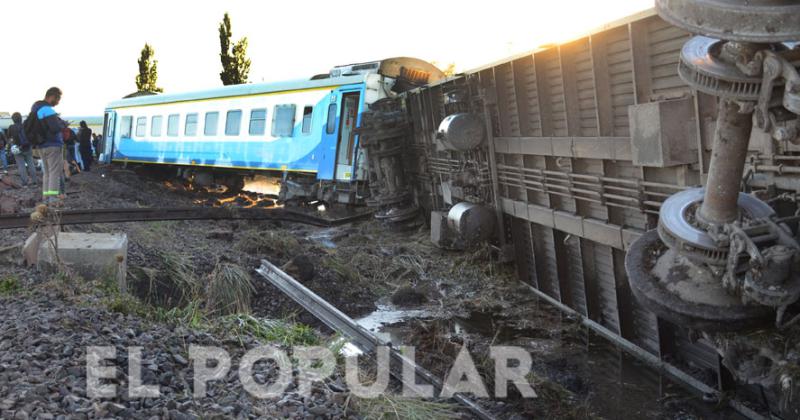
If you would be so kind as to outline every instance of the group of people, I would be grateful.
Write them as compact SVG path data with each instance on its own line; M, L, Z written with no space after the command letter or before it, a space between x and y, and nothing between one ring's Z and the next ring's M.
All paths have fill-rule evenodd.
M100 137L94 134L85 121L81 121L77 133L68 127L68 123L60 118L53 108L59 104L62 94L58 87L48 89L43 100L36 101L31 108L29 118L36 118L30 122L23 122L22 115L16 111L12 116L12 124L4 135L0 131L0 159L3 165L3 169L7 174L7 150L12 153L16 161L22 186L37 185L36 166L34 162L34 155L40 159L42 164L42 191L43 201L47 204L58 204L65 196L65 181L75 171L80 171L75 152L75 145L77 144L84 171L90 171L91 165L98 154ZM26 133L25 125L32 126L37 137L33 142Z

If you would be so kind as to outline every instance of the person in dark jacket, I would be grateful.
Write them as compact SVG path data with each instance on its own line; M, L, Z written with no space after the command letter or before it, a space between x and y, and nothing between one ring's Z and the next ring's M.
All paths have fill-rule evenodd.
M83 171L90 171L91 162L93 158L92 153L92 130L87 125L85 121L80 121L80 127L78 133L79 151L83 165Z
M98 135L93 133L92 136L92 146L94 153L93 157L96 161L99 157L99 140Z
M14 155L23 187L28 184L28 175L30 176L30 180L33 185L37 185L36 169L34 164L31 145L25 136L22 124L22 118L20 112L15 112L12 116L12 120L13 124L8 128L8 138L12 146L12 151Z
M2 162L3 169L3 173L6 174L8 173L7 148L8 144L5 133L0 129L0 162Z
M47 90L44 100L36 101L30 110L36 117L39 131L43 138L42 142L37 148L44 164L43 179L42 183L43 189L43 200L47 203L57 202L59 193L59 184L64 165L62 149L64 145L62 130L67 126L53 108L59 104L62 94L61 90L55 86Z
M80 167L77 162L75 149L77 142L77 136L73 130L67 126L61 130L65 148L66 169L65 176L69 177L72 172L79 173L80 171Z

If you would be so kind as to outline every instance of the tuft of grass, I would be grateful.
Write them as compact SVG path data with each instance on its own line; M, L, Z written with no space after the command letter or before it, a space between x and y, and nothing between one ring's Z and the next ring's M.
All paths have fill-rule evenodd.
M365 418L382 420L386 419L431 420L443 420L461 417L456 405L450 403L433 401L417 398L410 398L386 395L382 395L376 398L365 399L352 396L349 402L358 414Z
M249 230L239 239L235 246L237 250L252 254L263 254L267 253L276 255L282 257L290 257L300 253L302 248L300 243L293 233L285 230L277 230L265 232L256 230Z
M234 334L239 335L250 335L262 341L273 343L279 343L286 346L305 345L317 345L321 342L320 338L312 328L307 325L280 320L261 319L245 314L237 314L227 318L225 323Z
M166 323L173 323L179 325L183 325L195 329L200 329L205 327L209 323L202 309L202 302L198 300L189 302L186 306L176 307L169 309L159 308L155 308L150 315L151 319L157 322Z
M112 295L104 300L104 302L108 310L125 315L135 315L144 318L151 318L154 308L142 302L136 298L130 295L117 293Z
M353 264L349 264L333 256L329 256L322 259L322 265L326 267L338 275L342 279L348 282L361 281L364 279L357 270L353 268Z
M190 259L183 255L172 252L163 251L158 254L162 261L167 279L172 285L176 293L179 297L179 303L186 304L199 299L202 292L200 283L194 273Z
M249 273L240 266L232 263L222 262L218 262L211 274L207 290L207 310L211 313L222 315L236 313L246 314L250 312L250 302L254 289Z
M207 322L199 301L194 301L182 307L178 307L167 309L150 305L129 294L124 294L118 293L106 298L104 302L108 310L125 315L134 315L147 320L160 323L170 323L178 325L182 325L196 329L204 327Z
M17 293L22 289L17 278L13 276L8 276L0 280L0 295L4 295L6 296L13 295Z

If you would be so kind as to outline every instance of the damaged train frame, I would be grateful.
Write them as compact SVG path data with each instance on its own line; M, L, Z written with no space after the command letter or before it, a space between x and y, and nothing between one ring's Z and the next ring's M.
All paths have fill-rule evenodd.
M680 371L686 378L736 402L745 416L769 415L790 418L800 417L800 249L798 238L800 175L800 75L800 47L800 4L786 1L658 0L655 7L568 43L521 54L378 102L363 117L359 134L369 160L370 204L378 208L377 216L391 222L404 222L421 210L430 218L432 240L442 247L458 249L488 240L502 259L515 262L520 279L560 307L572 311L645 357Z

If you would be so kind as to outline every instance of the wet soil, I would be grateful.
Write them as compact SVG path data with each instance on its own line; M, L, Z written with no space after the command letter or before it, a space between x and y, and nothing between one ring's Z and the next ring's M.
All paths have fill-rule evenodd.
M295 320L331 332L254 272L263 258L279 266L336 307L393 341L417 346L417 362L443 378L459 349L466 345L478 363L480 372L490 381L489 345L519 345L531 352L535 364L530 379L540 398L526 400L512 394L507 400L481 402L501 418L729 418L730 413L709 413L708 406L697 408L689 396L657 374L640 367L535 297L526 287L518 283L512 266L499 264L488 247L463 252L438 249L430 243L427 227L397 233L372 220L335 228L321 228L282 222L205 221L165 221L65 226L64 231L127 233L129 241L129 276L135 290L142 290L146 285L136 283L142 272L165 272L164 253L175 254L185 258L197 278L208 278L219 260L237 264L249 271L255 290L250 304L254 315L266 318ZM219 197L212 192L199 192L165 176L119 167L99 166L91 172L79 174L69 179L66 209L125 207L178 207L219 204ZM12 259L0 265L0 278L16 277L24 284L42 284L47 276ZM21 211L32 211L41 191L15 188L0 191L5 196L15 199ZM1 231L0 248L22 243L30 232L25 229ZM323 215L336 215L339 209L328 209ZM157 293L170 295L169 287Z

